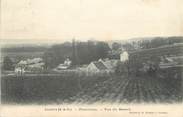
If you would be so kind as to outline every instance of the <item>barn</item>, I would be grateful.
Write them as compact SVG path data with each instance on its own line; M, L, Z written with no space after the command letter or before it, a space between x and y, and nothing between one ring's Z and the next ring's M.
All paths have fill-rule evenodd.
M87 66L86 71L87 69L87 74L90 75L102 73L104 73L108 72L108 70L106 66L100 61L94 61L96 62L92 62Z

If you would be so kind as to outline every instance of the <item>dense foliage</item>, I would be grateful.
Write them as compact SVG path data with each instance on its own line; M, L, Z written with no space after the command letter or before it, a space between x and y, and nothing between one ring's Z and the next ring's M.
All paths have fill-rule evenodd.
M88 64L92 61L98 60L98 59L102 58L106 58L107 56L107 54L110 49L107 43L103 42L99 42L89 41L87 42L77 42L69 43L69 42L61 44L55 45L54 45L49 49L45 52L44 57L43 57L46 64L46 67L51 67L51 68L56 66L57 65L61 63L63 63L66 58L70 58L72 60L73 64L79 65L80 64Z
M126 77L122 75L120 76L106 76L108 75L100 76L79 76L72 74L67 74L69 75L41 76L37 75L33 76L6 76L1 78L2 85L1 89L2 89L1 95L2 103L16 103L20 104L24 103L39 103L43 104L54 103L70 103L77 102L84 103L107 102L115 103L122 102L122 103L127 102L158 102L156 103L165 102L173 102L182 101L182 93L181 76L178 80L170 77L163 76L163 78L146 76L136 77L134 76Z
M11 61L10 57L6 56L7 57L4 57L3 61L4 59L2 66L3 70L13 70L14 66L13 65L12 59Z
M155 37L157 38L154 38L150 40L144 40L139 42L141 48L144 49L154 48L166 45L171 45L177 43L183 43L183 37L169 37L165 38L159 37Z
M45 45L46 46L42 45L44 46L33 45L35 46L25 45L23 46L9 46L11 47L7 46L6 48L6 46L1 48L2 53L11 52L17 52L15 53L24 52L41 52L45 51L48 47Z

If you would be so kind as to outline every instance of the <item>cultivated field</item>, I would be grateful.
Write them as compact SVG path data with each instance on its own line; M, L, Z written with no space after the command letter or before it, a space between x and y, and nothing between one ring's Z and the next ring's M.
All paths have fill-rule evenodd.
M138 51L137 51L130 53L130 58L133 59L138 59L139 61L141 60L142 62L148 60L152 60L152 57L168 56L182 56L183 54L183 44L176 44L174 45L169 45L161 47L156 48L146 49Z
M141 77L129 76L131 77L119 76L91 76L93 77L87 76L88 77L74 75L70 75L64 76L63 75L57 76L20 76L7 76L2 78L2 103L36 103L40 104L55 103L59 104L62 103L91 103L100 102L105 103L103 102L112 103L140 103L144 102L149 103L149 102L156 103L169 103L178 102L182 101L182 78L175 79L169 78L164 79L162 78L146 76Z
M75 97L71 98L74 100L76 99L77 102L86 103L102 102L119 103L137 103L142 102L163 103L168 103L177 102L182 100L181 91L181 82L178 80L166 79L161 79L150 77L147 76L142 78L138 77L124 78L109 79L103 82L93 84L87 87Z

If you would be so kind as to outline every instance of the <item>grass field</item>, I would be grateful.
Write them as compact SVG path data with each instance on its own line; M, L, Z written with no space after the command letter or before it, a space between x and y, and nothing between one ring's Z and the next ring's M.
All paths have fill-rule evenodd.
M36 76L9 76L3 77L1 81L2 97L2 103L18 103L22 104L33 103L43 104L54 103L60 104L61 103L74 103L72 102L81 103L93 103L97 102L120 103L139 103L143 102L164 103L169 103L178 102L182 101L182 78L174 79L170 78L164 79L156 77L145 76L141 77L129 76L131 77L119 76L103 76L83 77L78 77L77 75L57 76Z

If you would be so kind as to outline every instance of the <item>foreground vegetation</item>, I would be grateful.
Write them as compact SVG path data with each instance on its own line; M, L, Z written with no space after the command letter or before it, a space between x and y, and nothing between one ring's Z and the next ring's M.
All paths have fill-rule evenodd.
M118 76L114 75L102 76L78 76L74 74L64 75L48 76L7 76L2 78L2 103L17 103L21 104L34 103L42 104L57 103L57 104L64 103L74 103L72 102L82 103L108 102L132 103L135 102L139 103L144 102L162 103L165 102L169 103L182 101L182 89L181 78L176 79L170 78L166 78L152 77L147 75L141 76Z
M78 102L85 103L106 102L115 103L138 103L142 102L163 103L170 103L182 101L181 90L181 83L179 80L169 79L161 79L147 76L145 77L139 77L121 78L109 79L103 82L96 83L91 85L93 86L89 86L86 88L76 96L71 98L74 100Z

